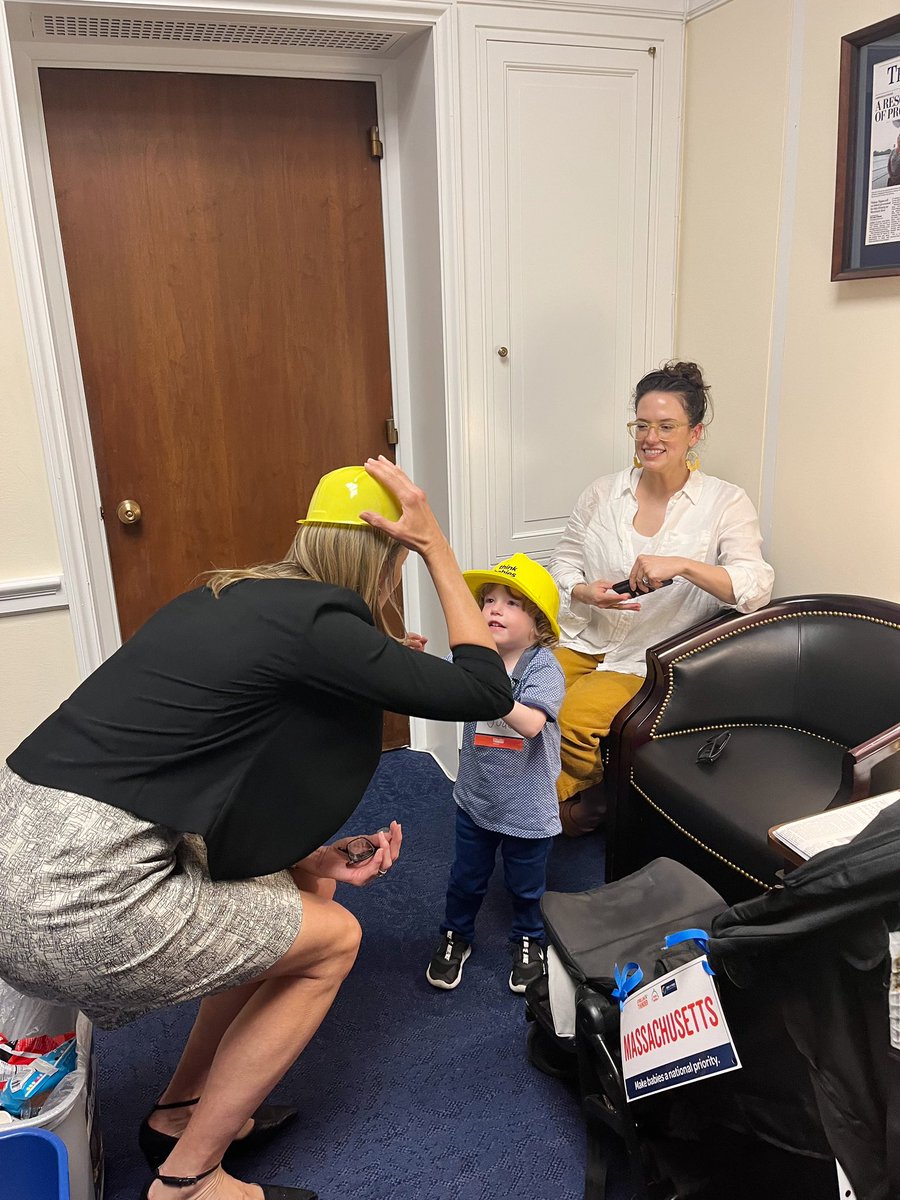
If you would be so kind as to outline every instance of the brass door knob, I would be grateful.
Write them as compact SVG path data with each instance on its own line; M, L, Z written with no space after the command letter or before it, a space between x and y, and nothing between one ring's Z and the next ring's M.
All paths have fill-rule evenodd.
M126 525L132 525L137 523L141 520L142 512L140 504L136 501L128 499L119 503L116 510L116 515L120 522Z
M500 346L497 352L498 356L503 359L507 358L509 354L509 349L505 346Z

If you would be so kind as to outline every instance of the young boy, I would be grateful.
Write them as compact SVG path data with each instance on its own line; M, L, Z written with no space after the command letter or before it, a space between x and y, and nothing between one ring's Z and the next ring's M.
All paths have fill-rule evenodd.
M555 785L560 769L560 734L556 719L564 694L564 677L549 647L557 642L559 598L555 582L542 566L519 552L489 571L465 573L512 681L515 704L503 721L466 723L454 796L457 805L455 860L451 870L440 942L425 974L433 987L449 990L458 986L473 942L475 920L491 877L498 847L503 857L505 882L512 899L512 965L509 988L519 994L544 971L543 928L539 905L545 886L546 863L554 835L561 831Z

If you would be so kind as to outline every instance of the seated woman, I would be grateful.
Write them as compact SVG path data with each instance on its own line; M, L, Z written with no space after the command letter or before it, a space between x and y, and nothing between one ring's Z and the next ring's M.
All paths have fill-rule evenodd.
M241 570L213 572L206 585L178 597L155 614L0 766L0 976L24 993L78 1007L101 1026L114 1027L159 1007L201 997L197 1018L176 1071L139 1131L139 1145L156 1174L141 1195L147 1200L316 1200L308 1189L243 1183L221 1169L225 1152L258 1145L295 1112L261 1102L312 1038L356 957L361 932L354 916L334 899L336 882L369 885L392 869L403 839L398 822L370 837L328 841L356 808L379 761L383 709L445 720L494 719L513 708L510 682L489 630L422 491L388 460L380 459L325 475L284 561ZM418 551L430 572L445 618L453 662L425 655L415 634L405 647L386 633L384 616L408 550Z
M641 378L634 392L635 419L628 424L636 449L633 467L592 482L580 496L549 566L561 592L559 661L568 687L560 715L562 770L557 787L563 831L572 837L594 830L604 817L604 803L598 784L603 773L599 741L608 734L614 716L641 687L646 673L646 649L709 617L725 605L750 613L770 602L774 572L761 556L761 536L756 511L742 488L700 472L696 446L703 434L708 408L708 388L696 363L671 362ZM628 579L633 597L610 590L614 583Z

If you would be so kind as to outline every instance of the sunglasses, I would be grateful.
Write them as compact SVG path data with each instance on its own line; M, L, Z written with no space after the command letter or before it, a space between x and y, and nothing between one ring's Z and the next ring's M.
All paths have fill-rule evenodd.
M708 739L701 747L696 758L696 762L702 764L709 764L715 762L723 753L731 737L731 731L725 731Z

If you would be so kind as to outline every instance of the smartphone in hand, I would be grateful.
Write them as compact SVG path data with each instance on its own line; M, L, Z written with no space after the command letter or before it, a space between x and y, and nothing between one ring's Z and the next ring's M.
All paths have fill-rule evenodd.
M630 580L626 579L613 585L610 590L619 594L630 597L642 596L650 594L631 591ZM663 587L673 584L673 579L667 579L658 586Z

